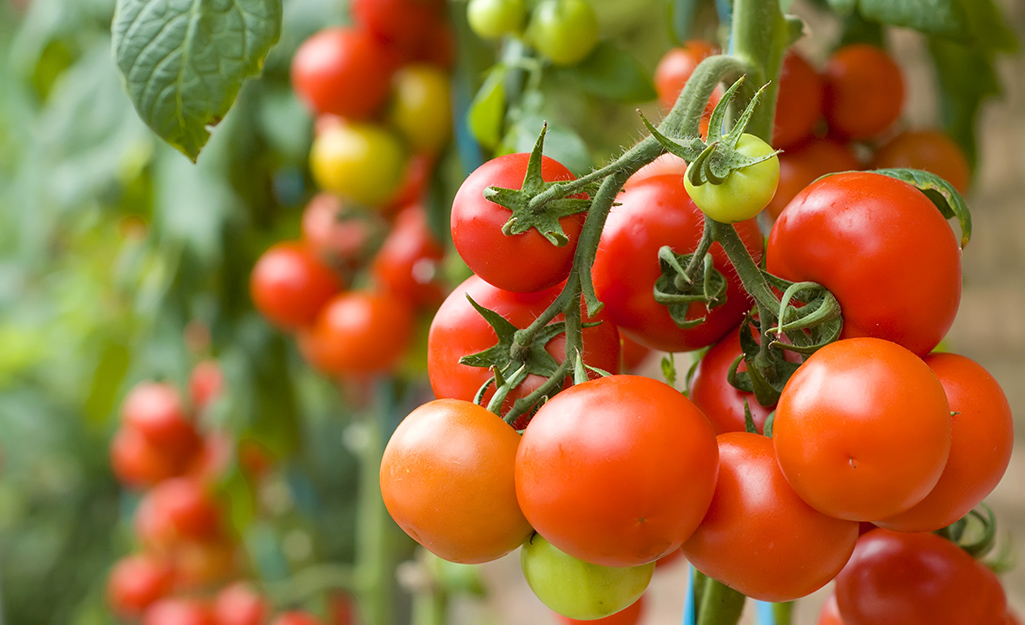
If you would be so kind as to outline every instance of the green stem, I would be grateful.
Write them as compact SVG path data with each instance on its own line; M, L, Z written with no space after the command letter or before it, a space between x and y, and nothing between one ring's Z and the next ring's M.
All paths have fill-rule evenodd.
M783 56L790 39L790 28L780 9L778 0L735 0L733 4L733 16L731 37L732 45L732 55L738 58L748 67L747 78L744 82L733 105L733 111L742 111L760 87L768 83L760 104L754 111L745 132L758 136L771 144L779 79Z
M413 600L411 620L411 625L447 625L448 594L444 589L432 588L419 591L414 595Z
M320 564L301 569L289 577L286 581L266 584L264 589L267 595L271 598L274 605L281 606L289 606L303 602L309 597L333 589L341 589L351 594L357 593L361 587L352 566L337 564Z
M746 599L744 595L714 579L706 577L702 590L697 614L696 625L736 625L739 621ZM696 571L696 577L703 574Z
M506 422L511 424L523 413L544 396L555 390L557 386L562 384L566 376L571 371L573 363L570 359L566 358L559 366L555 373L546 380L542 385L525 397L516 400L504 418Z
M770 327L775 324L779 305L779 300L765 278L760 269L747 249L733 225L717 222L706 217L706 225L710 225L711 237L720 243L737 273L745 290L753 297L759 308L759 315L770 315L759 319L764 327Z
M778 603L773 604L773 612L776 625L791 625L795 602L791 601L790 602Z

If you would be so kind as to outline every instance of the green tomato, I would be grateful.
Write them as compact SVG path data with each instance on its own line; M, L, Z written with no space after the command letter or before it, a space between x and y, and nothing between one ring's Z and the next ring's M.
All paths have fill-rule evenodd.
M597 44L599 36L599 26L596 14L590 4L585 0L543 0L534 8L526 33L526 41L555 65L569 66L577 64L589 55Z
M609 567L588 563L563 553L537 533L521 547L521 566L529 586L541 601L552 610L569 618L584 620L591 620L605 617L624 609L637 601L650 582L655 566L655 562L633 567Z
M407 155L401 141L392 133L380 126L360 123L347 124L343 123L325 129L314 138L310 153L310 169L315 182L322 189L367 206L378 207L382 206L395 195L402 181L407 161Z
M718 185L707 182L696 187L692 183L686 175L684 181L686 190L699 209L711 219L724 223L732 223L753 218L767 205L774 195L779 181L780 169L778 157L774 154L771 158L750 166L732 172L723 183ZM773 153L773 148L763 140L753 135L743 133L736 147L737 152L749 156L763 156Z
M467 9L467 18L472 31L478 36L484 39L497 39L504 36L521 32L526 16L526 8L524 0L470 0Z

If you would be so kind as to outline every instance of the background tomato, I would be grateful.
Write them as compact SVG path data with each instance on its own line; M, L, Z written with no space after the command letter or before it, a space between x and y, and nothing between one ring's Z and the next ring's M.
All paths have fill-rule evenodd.
M554 64L566 66L574 65L585 59L598 43L600 29L596 15L588 0L540 0L532 9L524 37L529 44Z
M837 50L828 61L824 71L825 90L824 111L830 134L855 140L869 139L882 133L894 124L899 118L904 103L904 86L901 69L884 49L869 44L852 44Z
M291 78L294 91L315 114L329 113L353 119L369 118L385 101L389 91L391 73L395 63L393 53L366 31L349 28L329 28L314 34L297 49L292 61Z
M440 265L444 257L444 250L429 230L425 210L421 205L413 205L404 209L396 217L391 230L372 262L371 271L380 285L416 308L437 306L444 300L446 287L441 278L442 271Z
M830 593L819 614L818 625L844 625L839 610L835 593Z
M860 169L860 164L856 155L849 145L828 139L812 138L778 155L780 169L779 180L775 194L764 211L774 220L793 199L801 191L821 176L829 173L849 171Z
M470 27L477 36L486 39L497 39L507 35L517 34L522 31L527 13L524 0L470 0L467 5L467 19Z
M215 625L262 625L272 609L269 600L259 594L248 584L244 582L235 582L222 589L216 596L212 608Z
M668 51L660 60L654 72L654 83L661 103L664 109L671 109L676 102L680 93L700 61L719 52L718 46L711 42L700 40L688 40L681 45ZM722 88L717 88L705 109L708 116L721 97Z
M350 8L354 21L363 26L379 40L387 44L389 48L401 50L407 55L414 54L425 47L434 33L442 28L444 24L443 18L445 7L444 2L439 0L351 0Z
M925 170L936 174L948 181L962 194L967 192L970 181L970 169L963 150L947 135L937 130L906 130L889 139L876 150L872 164L872 168L908 168Z
M315 181L320 188L362 205L373 207L383 207L400 189L408 160L404 146L391 131L381 126L362 124L340 124L328 128L315 137L310 152L310 170Z
M306 246L331 267L341 271L345 275L352 275L363 265L380 243L387 225L378 213L359 209L343 203L339 197L329 193L323 192L315 195L307 204L303 211L301 223L302 239Z
M824 88L822 78L803 56L791 48L784 56L780 74L772 142L774 148L788 148L797 144L811 135L822 116L823 96Z
M209 606L204 602L196 599L175 597L163 599L152 605L145 613L142 620L142 625L215 625Z
M135 488L150 486L168 478L184 474L199 452L198 446L193 454L181 455L170 453L158 443L152 441L136 429L129 427L122 427L115 433L110 445L110 459L115 476L122 483Z
M185 540L204 540L214 538L220 534L221 513L217 504L202 484L187 478L174 478L163 481L148 491L140 502L135 515L135 530L142 542L158 549L163 549Z
M342 287L336 273L301 242L285 241L276 244L261 255L254 267L250 279L250 293L256 308L263 316L281 329L293 330L312 324L320 310Z
M744 133L736 145L736 151L745 156L754 157L763 157L771 155L768 159L732 172L721 184L706 183L699 185L694 185L689 177L684 177L685 188L696 206L710 218L723 223L734 223L754 218L768 203L774 195L779 179L779 162L772 147L756 136Z
M288 611L279 614L271 621L271 625L322 625L321 621L310 613L299 611Z
M452 117L449 79L445 72L433 65L427 64L409 64L396 71L392 79L393 96L387 119L402 135L415 151L434 153L439 152L449 140L452 130Z
M147 607L170 593L174 584L173 570L165 563L151 556L141 554L128 556L119 560L111 570L108 577L106 590L107 602L112 611L123 618L138 618Z

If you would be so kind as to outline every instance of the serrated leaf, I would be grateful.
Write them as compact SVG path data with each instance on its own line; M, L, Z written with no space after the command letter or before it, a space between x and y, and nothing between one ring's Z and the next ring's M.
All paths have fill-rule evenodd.
M961 4L962 0L857 0L857 10L866 19L894 26L910 28L926 34L940 36L963 41L971 40L972 34L967 12Z
M139 115L155 133L194 161L210 136L209 127L217 124L229 110L245 80L259 73L266 55L280 35L282 9L281 0L118 0L112 25L114 55L128 92Z
M579 64L569 67L553 67L550 73L555 82L563 82L598 97L628 102L642 102L653 100L657 95L651 76L632 56L608 42L601 42L590 55Z
M936 174L922 170L908 169L878 169L877 173L908 183L923 192L936 206L946 219L957 218L961 228L961 248L965 248L971 237L972 231L972 224L970 212L963 198L954 186Z
M498 146L501 140L505 113L505 92L504 83L508 70L504 65L494 65L470 104L467 121L471 131L481 145L489 149L493 149Z

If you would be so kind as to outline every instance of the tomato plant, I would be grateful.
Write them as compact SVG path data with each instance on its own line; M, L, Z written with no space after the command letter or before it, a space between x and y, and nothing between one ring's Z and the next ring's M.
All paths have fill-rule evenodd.
M852 44L844 47L835 52L824 69L825 97L824 112L831 134L855 140L873 138L891 127L899 118L904 103L904 83L901 70L889 54L883 49L870 44Z
M773 153L773 148L756 136L743 134L736 146L736 150L742 155L755 158L768 157L767 159L733 172L719 185L709 181L699 185L693 184L689 176L684 177L685 188L696 206L710 218L723 223L733 223L751 219L761 212L773 197L779 181L779 160Z
M394 56L388 48L380 43L369 33L360 29L342 28L328 28L307 39L298 49L292 61L291 76L293 89L312 111L318 114L328 113L354 119L368 118L384 103L389 93L391 73L395 63ZM371 2L363 2L364 6L376 4Z
M250 292L254 305L263 316L282 329L293 330L312 324L322 307L343 287L334 271L300 242L281 242L268 249L259 259L253 269L250 279Z
M600 33L597 17L588 0L540 0L532 9L524 37L537 51L556 65L574 65L585 59L598 43Z
M758 432L763 431L765 420L776 406L762 406L755 398L754 394L743 392L728 383L726 379L731 365L742 354L738 328L713 345L701 358L691 380L689 397L707 417L717 434L729 432L741 432L745 430L745 401ZM738 371L746 371L746 365L743 361L738 364Z

